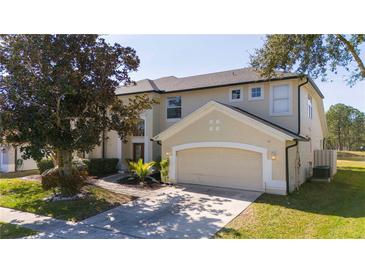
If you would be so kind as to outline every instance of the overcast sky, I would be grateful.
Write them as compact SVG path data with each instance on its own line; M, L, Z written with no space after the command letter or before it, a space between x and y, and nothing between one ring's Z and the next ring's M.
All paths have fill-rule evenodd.
M106 36L110 42L117 42L124 46L129 46L135 49L141 61L138 72L132 74L133 81L147 78L152 79L173 75L179 77L215 72L245 67L249 66L249 55L257 48L262 47L264 36L260 35L120 35L116 36ZM319 78L314 80L323 93L325 97L324 103L326 110L332 105L340 102L354 107L365 112L365 81L358 83L353 87L349 87L343 79L347 76L345 71L341 71L338 75L329 75L332 81L328 82L321 82ZM364 47L363 56L365 51Z

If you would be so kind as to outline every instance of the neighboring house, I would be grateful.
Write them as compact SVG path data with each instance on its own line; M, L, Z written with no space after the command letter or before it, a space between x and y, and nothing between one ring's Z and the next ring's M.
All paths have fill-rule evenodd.
M129 138L127 143L122 143L115 132L109 132L103 146L95 148L88 156L89 158L116 157L120 159L121 168L125 168L125 160L142 158L146 161L168 158L170 162L169 175L171 181L177 183L185 183L244 189L279 194L284 194L302 184L311 174L314 150L323 148L327 132L322 93L310 78L291 73L281 73L276 78L269 80L263 78L251 68L240 69L181 78L172 76L151 80L147 79L139 81L134 85L119 88L115 93L123 101L140 94L147 94L160 102L144 113L134 135Z
M11 172L29 170L37 169L37 167L36 162L32 159L23 160L21 156L22 154L19 147L15 148L14 146L8 145L1 145L0 148L0 172L6 173Z

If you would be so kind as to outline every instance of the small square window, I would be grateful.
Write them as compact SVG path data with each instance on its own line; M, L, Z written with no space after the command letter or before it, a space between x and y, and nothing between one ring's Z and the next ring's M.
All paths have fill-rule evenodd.
M251 96L254 98L261 97L261 88L259 87L255 88L254 89L253 87Z
M232 100L239 100L241 97L241 91L239 90L232 90Z
M231 102L242 101L243 97L242 99L242 90L240 89L231 89L230 92L230 100Z
M264 98L263 89L263 87L261 86L254 86L256 87L251 87L250 89L249 96L249 100L260 100Z

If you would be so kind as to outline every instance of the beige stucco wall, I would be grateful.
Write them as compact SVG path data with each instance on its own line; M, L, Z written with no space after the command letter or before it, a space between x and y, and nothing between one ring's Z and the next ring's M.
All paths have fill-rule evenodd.
M133 159L133 145L131 139L131 137L130 136L127 140L127 142L122 144L122 148L123 156L122 154L123 160L128 159Z
M290 191L292 191L306 181L311 175L311 170L313 166L314 158L314 150L323 148L323 139L325 135L325 128L323 127L323 123L321 119L324 112L322 100L316 92L308 85L306 85L301 88L301 109L300 113L301 123L301 128L300 133L301 135L310 139L309 141L302 141L298 142L298 146L290 149L289 152L289 173ZM308 95L312 96L313 115L311 120L308 115ZM293 142L288 142L287 145L293 144Z
M15 166L15 148L12 146L6 146L0 153L0 172L14 172L16 167ZM22 159L23 163L22 165L18 167L18 171L22 171L29 170L37 169L37 166L36 161L31 158L29 159L24 160L22 157L23 153L20 151L20 147L17 147L17 159Z
M145 143L145 149L147 152L147 161L156 160L160 157L160 146L156 143L149 140L159 133L159 113L160 105L155 103L151 109L146 111L142 115L145 120L146 125L145 136L145 140L141 140L141 137L136 138L128 137L126 142L118 146L119 138L115 131L111 131L106 133L107 138L105 142L105 158L119 158L122 154L121 161L123 165L125 160L133 158L133 143L136 142L141 143ZM102 146L96 146L89 154L89 158L98 158L102 157ZM119 98L124 104L129 104L129 100L134 98L136 95L129 95L125 96L119 96ZM159 94L149 93L146 95L159 101ZM122 152L120 154L119 148Z
M166 159L167 153L171 155L173 146L187 143L216 141L219 142L235 142L252 145L268 149L267 159L271 159L271 152L276 152L276 160L272 160L272 179L281 181L285 179L285 144L284 142L240 122L215 109L181 131L162 142L162 157ZM219 120L219 130L209 131L210 120L214 121ZM213 125L215 130L217 125Z
M117 145L118 139L118 135L116 131L110 131L106 133L105 148L105 154L106 158L118 158L118 150Z
M20 147L18 147L17 150L17 155L18 159L22 159L23 160L23 164L18 169L19 171L24 170L29 170L38 169L36 162L36 161L31 158L29 159L24 160L22 157L23 153L20 151ZM13 155L15 156L14 153Z
M172 96L181 96L182 104L182 118L193 112L208 102L214 100L223 103L239 107L247 111L257 115L265 119L294 131L297 131L297 110L296 106L297 98L297 92L298 80L275 81L262 83L256 85L252 84L234 85L225 87L211 88L200 90L195 90L186 92L182 92L163 94L160 101L160 131L165 130L176 122L169 122L166 117L166 98ZM291 84L292 100L292 114L283 116L270 116L270 84ZM248 96L250 88L256 86L263 86L264 92L264 100L254 100L250 101ZM243 101L239 102L230 102L229 97L231 88L240 87L243 91Z
M308 142L299 142L298 147L300 158L300 165L298 177L298 184L303 184L310 175L311 167L313 167L314 157L314 150L323 148L324 129L323 129L320 118L322 105L320 103L322 99L311 89L306 86L304 86L301 93L301 135L308 137L311 140ZM311 120L308 116L308 95L312 96L313 116Z
M102 147L100 146L95 146L95 147L90 153L89 151L88 158L101 158L102 156Z

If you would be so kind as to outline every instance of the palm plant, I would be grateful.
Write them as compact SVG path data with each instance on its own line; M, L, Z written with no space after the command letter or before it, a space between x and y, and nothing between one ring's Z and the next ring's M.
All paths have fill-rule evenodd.
M149 176L152 172L152 168L155 166L156 162L152 161L144 164L142 159L139 159L137 162L129 161L129 167L132 174L128 176L135 178L141 184L146 184L146 179L148 179L154 182L159 183L156 179L150 176Z

